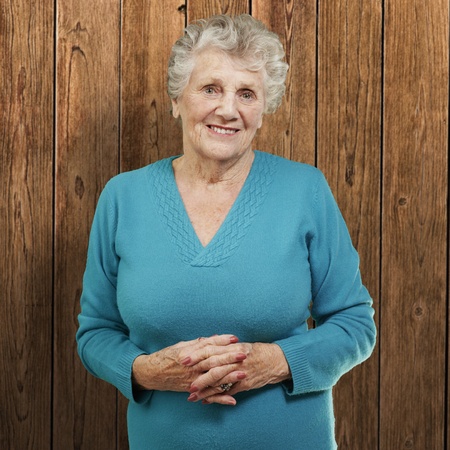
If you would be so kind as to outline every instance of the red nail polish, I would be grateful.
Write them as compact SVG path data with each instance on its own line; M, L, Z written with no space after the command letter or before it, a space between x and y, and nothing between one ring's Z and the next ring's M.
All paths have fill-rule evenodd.
M198 392L199 388L197 386L193 385L192 385L189 390L190 393L193 393Z
M187 365L191 363L191 359L188 355L188 357L184 358L181 362L182 365Z
M187 400L191 402L195 402L198 398L196 394L191 394L188 398Z
M236 336L232 336L230 339L230 343L235 343L239 342L239 340Z
M248 356L243 353L241 353L236 356L236 361L242 361L246 359L247 357Z
M242 372L240 373L238 373L237 378L238 380L242 380L246 378L246 373Z

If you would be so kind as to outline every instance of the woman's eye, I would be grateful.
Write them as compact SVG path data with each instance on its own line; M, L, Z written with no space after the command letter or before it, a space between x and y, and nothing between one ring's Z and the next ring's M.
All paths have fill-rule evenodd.
M215 89L211 86L209 86L205 88L204 91L207 94L213 94L215 93Z
M254 94L250 91L246 91L242 93L241 96L243 99L249 101L247 100L252 100L254 98Z

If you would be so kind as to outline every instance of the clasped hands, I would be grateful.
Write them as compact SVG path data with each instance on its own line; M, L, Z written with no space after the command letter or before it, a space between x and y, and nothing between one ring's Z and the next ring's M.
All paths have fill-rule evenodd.
M241 343L236 336L227 334L181 342L148 355L142 355L136 358L133 364L133 381L137 389L185 392L189 393L187 400L192 402L201 401L206 404L215 403L226 405L235 405L236 401L234 397L236 393L262 387L268 384L274 384L290 378L289 367L281 349L277 344L261 343ZM225 392L221 386L232 383L231 388Z

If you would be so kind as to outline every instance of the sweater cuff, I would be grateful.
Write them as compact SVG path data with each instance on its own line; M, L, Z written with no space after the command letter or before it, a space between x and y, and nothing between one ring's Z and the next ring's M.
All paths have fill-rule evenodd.
M296 338L301 336L297 336L286 339L273 342L281 347L289 366L293 379L283 383L282 384L287 394L292 395L296 395L311 392L313 391L313 381L309 366L308 359L306 355L305 348L300 346L299 345Z
M124 356L120 361L118 365L118 372L117 387L122 394L129 400L136 403L145 403L152 395L153 391L141 391L133 389L132 374L132 366L134 361L137 357L147 353L136 347L134 350Z

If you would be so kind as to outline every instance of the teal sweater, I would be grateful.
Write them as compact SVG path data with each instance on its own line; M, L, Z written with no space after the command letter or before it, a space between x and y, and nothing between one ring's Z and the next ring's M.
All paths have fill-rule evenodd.
M218 232L205 248L201 245L186 214L172 171L172 158L165 159L138 170L118 175L108 183L100 198L92 227L82 295L77 337L79 354L88 371L114 385L129 399L128 428L131 450L190 449L326 450L336 448L331 389L340 377L371 354L376 336L371 298L361 282L358 256L352 245L346 226L323 175L315 168L261 152L255 152L255 159L249 175L236 201ZM187 402L188 394L164 391L132 392L131 365L138 355L150 353L183 340L223 333L235 334L243 342L276 342L283 349L292 373L292 381L237 394L235 407ZM311 314L317 327L308 330L307 320Z

